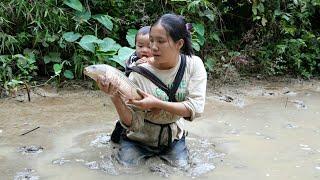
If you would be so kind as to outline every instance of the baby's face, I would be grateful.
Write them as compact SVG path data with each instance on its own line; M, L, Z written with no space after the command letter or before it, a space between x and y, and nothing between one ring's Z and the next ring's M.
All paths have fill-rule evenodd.
M149 57L153 54L151 54L151 50L149 46L150 41L149 40L149 34L145 34L145 35L140 34L137 36L136 43L136 50L137 56L140 58L145 57Z

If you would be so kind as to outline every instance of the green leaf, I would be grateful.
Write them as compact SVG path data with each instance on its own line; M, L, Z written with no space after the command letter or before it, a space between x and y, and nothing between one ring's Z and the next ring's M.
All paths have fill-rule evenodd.
M195 51L200 51L200 47L199 43L193 40L192 41L192 45L193 49L197 50Z
M201 45L199 46L203 46L205 42L205 40L204 36L202 36L198 34L197 38L197 42Z
M266 26L267 21L268 22L266 18L265 20L264 16L261 20L261 24L264 26Z
M193 24L195 23L192 24L196 32L202 36L204 36L204 31L205 33L204 26L203 24Z
M90 35L87 35L83 36L78 44L84 49L93 53L95 52L95 44L93 43L101 43L101 39L99 42L99 40L96 36Z
M59 64L54 64L53 68L55 73L55 75L60 75L62 68L63 67Z
M69 79L73 79L74 78L74 74L71 72L73 71L67 70L64 71L64 76Z
M119 54L110 59L116 62L122 66L123 67L125 67L125 62L135 51L135 49L132 49L128 47L123 47L119 49L118 53Z
M215 64L215 60L212 58L208 58L207 60L206 58L205 65L205 66L208 70L212 72L214 69Z
M62 2L71 8L73 8L75 10L79 11L83 11L84 9L80 1L78 0L64 0L64 2Z
M80 24L84 22L88 22L88 21L91 17L91 13L88 11L77 11L75 14L74 20L78 22Z
M220 42L222 40L218 37L220 36L216 33L212 33L211 36L212 38L218 42Z
M257 15L257 7L254 5L253 4L252 11L255 16Z
M284 45L280 44L276 46L277 48L277 52L280 54L282 54L286 51L287 45Z
M213 12L212 10L206 10L203 12L206 17L211 21L214 22L214 21L216 17L216 16Z
M191 2L188 6L188 10L195 8L200 5L198 4L202 2L199 0L194 0L192 1Z
M287 22L288 21L290 20L290 16L289 18L288 14L284 14L281 16L283 20L284 18Z
M258 12L264 13L265 9L263 3L260 2L257 7L257 9L260 11Z
M127 40L131 48L132 46L132 48L135 47L135 37L138 31L139 30L133 29L129 29L126 36L126 40Z
M274 17L279 17L277 16L281 15L281 11L278 9L277 8L274 12Z
M113 27L113 24L111 20L111 17L107 15L99 14L98 15L94 15L93 18L95 19L103 25L109 30L112 31Z
M109 52L113 52L111 53L112 55L114 51L115 52L114 54L122 47L113 40L114 39L109 38L105 38L101 41L102 42L97 45L99 46L97 50L97 51L102 52L108 53Z
M254 16L253 19L253 21L258 20L262 19L261 18L260 16Z
M8 87L9 86L13 88L20 84L23 84L23 81L13 79L8 83Z
M297 29L294 27L283 27L283 29L285 33L285 34L289 34L293 36L294 36Z
M67 32L63 34L63 38L68 42L73 42L77 40L81 37L81 34L72 32Z
M60 53L56 52L50 52L48 55L44 56L44 60L45 64L47 64L51 62L59 63L61 62Z
M66 43L62 40L65 38L61 37L58 43L60 48L62 48L62 49L66 47Z
M241 53L237 51L230 51L229 53L228 51L228 56L233 57L242 55L241 54Z

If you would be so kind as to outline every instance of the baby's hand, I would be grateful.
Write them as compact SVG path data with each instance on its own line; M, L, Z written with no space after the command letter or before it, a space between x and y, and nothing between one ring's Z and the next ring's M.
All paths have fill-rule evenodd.
M142 58L136 61L137 66L139 64L146 63L150 61L150 58L146 57L142 57Z

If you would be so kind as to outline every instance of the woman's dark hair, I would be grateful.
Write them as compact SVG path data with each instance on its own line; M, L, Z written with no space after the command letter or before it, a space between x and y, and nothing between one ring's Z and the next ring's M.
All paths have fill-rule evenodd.
M179 16L175 14L163 14L151 27L151 28L156 25L159 24L165 29L174 42L176 42L181 39L185 40L184 41L184 44L181 50L182 53L190 56L193 54L193 50L191 40L191 36L189 31L192 27L191 24L185 22L185 20L183 16Z
M141 27L136 34L135 39L135 44L137 40L137 36L140 35L145 35L150 33L151 26L143 26L145 27Z

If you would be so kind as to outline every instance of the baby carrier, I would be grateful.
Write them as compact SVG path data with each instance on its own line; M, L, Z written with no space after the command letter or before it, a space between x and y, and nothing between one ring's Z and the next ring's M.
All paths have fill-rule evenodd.
M186 56L183 54L181 54L181 62L177 73L175 78L173 82L173 86L170 88L165 85L160 79L147 69L141 66L129 66L134 60L134 53L128 60L126 63L126 70L125 72L127 76L132 72L136 72L145 77L148 79L162 90L167 94L169 98L169 102L177 102L175 95L177 91L184 74L186 65ZM145 120L145 122L161 126L161 127L158 140L158 146L160 146L161 139L163 130L164 128L168 128L168 146L172 145L171 144L172 136L172 131L170 127L170 124L159 124L151 122L147 120ZM124 130L124 129L119 122L117 122L116 127L111 136L111 140L114 142L118 143L122 134ZM128 64L128 61L130 61L130 64Z

